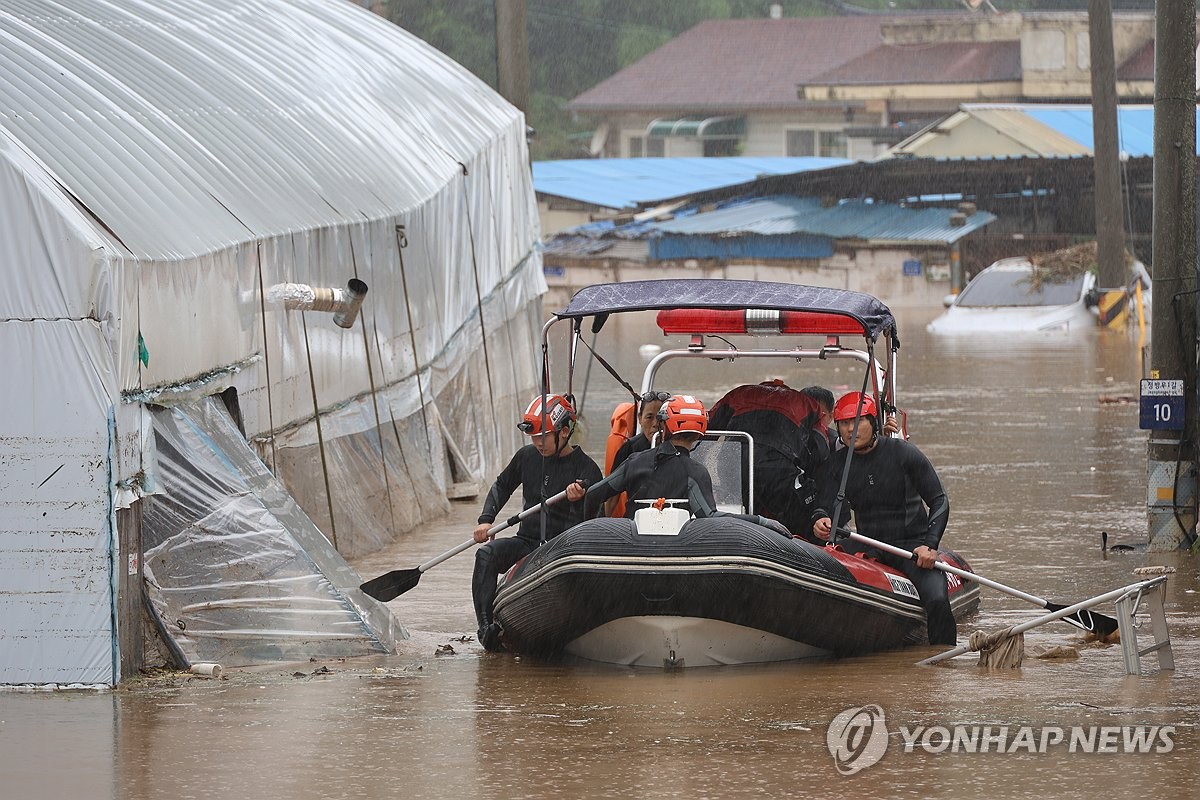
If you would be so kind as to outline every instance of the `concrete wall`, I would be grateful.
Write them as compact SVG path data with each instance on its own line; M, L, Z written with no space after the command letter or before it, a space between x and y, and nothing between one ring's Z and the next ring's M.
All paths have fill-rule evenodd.
M1032 98L1091 97L1089 22L1085 13L1025 14L1020 36L1024 96ZM1154 37L1154 19L1151 11L1141 14L1114 14L1112 27L1115 62L1118 67ZM1138 96L1152 97L1152 82L1125 85L1122 97L1128 97L1135 92Z
M541 236L547 237L566 229L575 227L592 221L593 215L599 212L599 209L574 208L566 209L556 208L554 199L539 199L537 203Z

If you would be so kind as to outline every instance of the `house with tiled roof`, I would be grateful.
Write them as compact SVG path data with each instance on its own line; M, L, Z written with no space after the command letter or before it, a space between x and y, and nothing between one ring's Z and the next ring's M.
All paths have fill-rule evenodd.
M1086 102L1090 97L1090 50L1087 14L1082 12L968 13L715 20L703 22L573 99L567 109L596 123L592 144L593 155L611 157L667 156L810 156L869 159L965 103ZM1112 17L1119 101L1147 103L1153 99L1153 12L1117 12Z

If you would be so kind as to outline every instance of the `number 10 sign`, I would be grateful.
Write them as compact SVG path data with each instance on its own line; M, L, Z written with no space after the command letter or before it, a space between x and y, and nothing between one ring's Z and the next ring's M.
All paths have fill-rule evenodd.
M1141 379L1140 384L1140 414L1139 427L1143 429L1166 430L1182 430L1184 426L1184 389L1182 380Z

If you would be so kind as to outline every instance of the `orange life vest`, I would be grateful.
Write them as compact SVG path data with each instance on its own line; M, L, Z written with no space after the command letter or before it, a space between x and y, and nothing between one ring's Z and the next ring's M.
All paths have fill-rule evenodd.
M606 446L605 475L611 473L616 453L624 443L633 437L636 427L636 405L632 402L624 402L617 405L611 417L610 424L610 432L607 438ZM622 493L616 497L617 501L612 516L619 517L624 515L626 498L626 494Z

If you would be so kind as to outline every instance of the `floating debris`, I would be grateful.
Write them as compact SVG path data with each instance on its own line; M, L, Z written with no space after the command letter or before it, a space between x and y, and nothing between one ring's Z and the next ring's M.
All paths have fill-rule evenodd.
M1153 565L1149 566L1137 567L1132 570L1133 574L1140 576L1155 576L1175 573L1177 571L1175 567L1166 565Z
M1091 631L1085 632L1083 636L1082 643L1086 644L1109 645L1121 643L1119 628L1108 634L1102 634Z
M1049 660L1056 659L1062 660L1069 659L1078 659L1080 655L1079 651L1076 647L1067 645L1060 645L1051 647L1033 654L1036 658Z
M1096 267L1097 261L1097 245L1095 240L1059 250L1028 255L1029 260L1035 267L1029 278L1029 285L1035 290L1040 290L1042 284L1066 283ZM1131 267L1134 262L1133 255L1125 251L1125 267Z

